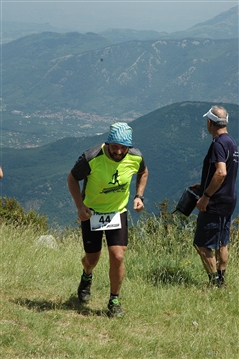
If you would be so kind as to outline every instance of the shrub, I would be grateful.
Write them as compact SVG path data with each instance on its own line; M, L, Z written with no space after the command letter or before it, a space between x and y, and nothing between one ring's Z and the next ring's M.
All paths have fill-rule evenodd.
M46 216L41 216L31 209L28 213L25 213L24 209L19 203L16 199L12 198L5 197L0 199L0 223L14 224L16 226L27 226L32 225L37 229L35 230L47 231L48 226L47 224L47 220Z

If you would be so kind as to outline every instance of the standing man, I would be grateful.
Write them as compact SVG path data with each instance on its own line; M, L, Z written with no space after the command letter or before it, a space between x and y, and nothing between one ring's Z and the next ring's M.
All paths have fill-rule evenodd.
M234 140L227 132L228 118L227 112L223 107L217 106L213 106L204 116L207 120L207 128L213 139L207 154L204 160L202 169L201 184L197 184L191 187L191 189L199 189L200 197L196 206L199 211L196 230L194 240L194 245L201 258L205 269L208 275L210 283L218 287L224 284L226 268L228 260L228 246L230 239L230 231L231 217L236 205L236 179L238 167L238 148Z
M138 213L144 209L143 196L147 181L148 175L148 171L142 155L140 151L132 146L132 129L127 123L119 122L110 126L110 132L106 142L86 151L81 155L68 176L68 186L77 208L78 212L78 216L81 222L82 235L85 253L82 259L83 271L78 289L78 297L81 302L88 302L91 294L92 272L99 260L101 252L103 232L105 233L109 255L109 262L110 296L108 307L110 316L123 317L124 314L118 299L119 294L125 271L124 262L124 253L128 243L127 208L130 192L130 185L133 174L136 174L136 192L133 207ZM84 180L82 192L79 185L79 180Z

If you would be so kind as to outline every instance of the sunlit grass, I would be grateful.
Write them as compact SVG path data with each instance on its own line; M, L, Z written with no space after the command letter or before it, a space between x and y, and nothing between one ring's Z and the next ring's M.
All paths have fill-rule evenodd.
M2 224L0 231L1 237L1 358L8 359L17 358L26 359L35 358L60 359L64 358L91 359L113 358L122 359L170 359L174 358L191 359L215 358L220 359L238 359L238 266L237 262L238 248L238 232L231 245L226 289L215 289L207 287L207 278L197 254L192 246L192 237L193 229L167 230L160 224L153 228L152 233L134 228L130 230L130 241L125 257L126 273L121 292L120 300L126 314L123 319L109 319L106 314L109 295L108 262L107 249L104 245L101 258L94 272L92 288L92 301L87 305L79 305L76 292L82 270L81 261L83 250L79 232L71 231L56 237L57 249L36 245L36 240L40 234L34 230L34 226L15 228L11 225Z

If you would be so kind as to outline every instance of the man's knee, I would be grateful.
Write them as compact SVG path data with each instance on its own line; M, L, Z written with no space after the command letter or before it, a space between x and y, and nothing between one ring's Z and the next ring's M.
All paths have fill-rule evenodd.
M227 246L224 246L220 247L220 248L218 252L218 259L221 265L222 264L227 264L228 260L228 255L229 257L228 250Z
M110 261L114 263L114 265L118 265L118 266L122 263L124 259L124 255L125 249L127 247L121 246L111 246L113 247L109 247L110 259Z
M98 253L86 253L82 260L82 264L84 265L84 262L88 264L86 265L92 266L96 265L98 262L100 256L100 252L96 252Z
M212 249L211 248L201 247L195 246L196 249L200 256L202 256L210 258L214 257L214 254Z

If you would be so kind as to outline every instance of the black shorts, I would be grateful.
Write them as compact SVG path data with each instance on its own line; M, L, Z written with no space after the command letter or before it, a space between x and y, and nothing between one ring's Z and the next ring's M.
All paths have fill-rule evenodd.
M85 221L81 222L81 226L84 249L86 253L95 253L100 251L102 247L103 232L105 233L107 244L108 246L112 246L116 245L121 246L127 246L128 242L128 230L127 211L120 214L122 228L113 230L97 231L91 231L90 226L90 220Z
M198 247L202 247L209 248L217 250L222 246L227 246L230 241L230 232L231 216L227 217L216 215L218 214L213 214L205 212L201 212L198 214L197 225L196 230L194 238L194 245Z

